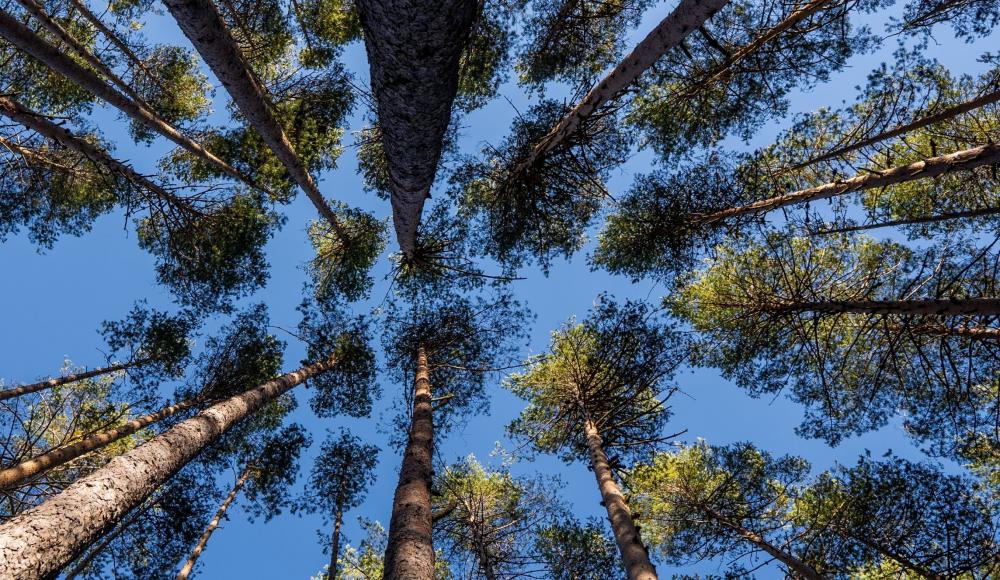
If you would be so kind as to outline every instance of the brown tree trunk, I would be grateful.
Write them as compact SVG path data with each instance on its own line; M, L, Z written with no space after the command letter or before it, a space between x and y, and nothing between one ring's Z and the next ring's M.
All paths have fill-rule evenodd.
M176 580L186 580L190 575L198 559L205 548L211 536L218 527L230 506L236 498L238 494L249 478L251 474L251 469L248 465L238 478L235 484L227 496L221 504L212 520L211 520L201 536L184 565L176 577Z
M939 222L957 219L983 217L1000 214L1000 208L992 207L966 211L945 213L932 216L893 220L869 224L864 224L813 231L810 236L826 235L862 231L896 226Z
M343 515L342 507L338 507L335 513L333 529L331 540L331 554L330 565L328 573L329 580L337 580L337 575L340 546L340 540Z
M443 138L451 117L452 106L457 90L460 58L479 8L479 0L439 0L432 2L417 0L357 0L371 72L371 84L377 106L378 121L387 163L394 226L400 248L405 258L412 259L415 253L417 231L424 203L429 196L441 154Z
M953 299L891 300L880 301L876 300L840 300L776 303L764 305L761 310L772 312L801 312L887 314L926 316L987 315L1000 315L1000 299L992 298L957 298Z
M649 559L648 553L640 538L629 508L613 475L606 455L603 449L602 439L596 426L589 415L585 417L583 426L590 461L608 516L629 580L657 580L657 574Z
M145 505L135 509L133 513L118 523L114 530L104 536L98 543L91 547L89 552L75 564L75 566L65 575L65 580L71 580L86 570L95 557L99 555L107 546L138 520L140 516L156 503L155 500L146 503Z
M0 9L0 36L25 53L38 60L84 89L115 107L128 116L170 140L199 158L214 166L227 175L270 195L269 191L257 184L250 178L228 164L182 133L151 111L121 94L97 76L97 74L83 67L60 50L40 37L6 11Z
M520 173L532 166L536 161L575 133L583 121L595 112L598 108L616 97L669 50L675 47L694 30L698 28L726 4L729 0L681 0L680 4L665 18L602 80L538 142L526 158L519 164L513 173Z
M165 407L154 413L137 418L118 427L90 435L77 442L55 448L12 467L0 470L0 490L13 488L29 480L36 475L73 460L137 432L147 426L155 423L193 406L199 401L195 397L177 404Z
M433 447L432 399L427 354L422 344L417 354L412 417L407 445L403 457L399 480L395 493L385 556L384 575L385 580L432 580L434 575L435 552L432 543L432 522L431 491Z
M305 192L322 217L327 220L343 243L348 243L348 239L338 218L325 200L275 115L266 90L260 83L241 52L225 21L210 0L163 0L165 4L181 29L225 88L242 113L283 165L291 177Z
M835 197L843 194L912 181L918 179L933 177L956 171L967 171L975 168L1000 162L1000 144L989 144L927 159L881 171L876 171L766 199L742 206L691 218L691 226L702 226L733 217L748 214L764 213L786 206Z
M151 359L141 359L127 363L120 363L79 373L70 374L62 377L20 386L8 389L0 390L0 401L44 390L98 376L148 364ZM2 112L2 97L0 97L0 112Z
M215 404L138 447L114 459L93 473L76 481L56 496L0 525L0 578L42 578L58 570L120 517L138 505L164 482L237 423L304 381L334 367L336 360L331 356Z

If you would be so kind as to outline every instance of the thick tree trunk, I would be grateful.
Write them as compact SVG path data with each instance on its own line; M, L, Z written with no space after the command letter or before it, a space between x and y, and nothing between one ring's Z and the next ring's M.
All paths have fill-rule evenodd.
M954 299L876 300L841 300L790 302L778 302L761 306L760 310L771 312L810 312L833 313L887 314L923 316L1000 315L1000 298L956 298Z
M956 171L967 171L975 168L1000 162L1000 144L989 144L927 159L881 171L875 171L844 180L837 181L754 202L749 204L691 218L691 224L696 227L710 224L732 217L748 214L765 213L782 207L835 197L843 194L933 177Z
M406 258L411 259L415 254L417 230L424 202L428 198L441 154L443 138L449 122L458 83L459 60L478 11L479 0L440 0L433 2L414 0L357 0L371 72L371 84L377 105L378 118L388 169L394 226L401 251Z
M8 389L0 390L0 401L44 390L94 377L119 371L150 363L151 359L142 359L127 363L120 363L79 373L70 374L56 379L52 379ZM0 97L0 107L2 107L2 97Z
M332 535L331 538L331 552L330 565L328 573L329 580L337 580L337 575L340 546L340 540L343 517L343 510L339 505L335 513Z
M165 4L181 29L225 88L242 113L283 165L291 177L305 192L322 217L329 222L343 243L347 243L348 239L336 215L325 200L275 115L266 90L260 83L241 52L225 21L210 0L163 0Z
M190 575L198 559L205 548L210 538L221 522L227 511L251 475L251 469L248 465L240 475L227 496L221 504L212 520L211 520L196 544L181 570L176 577L176 580L186 580Z
M933 216L893 220L875 223L818 230L809 234L813 236L862 231L896 226L932 223L957 219L983 217L1000 214L1000 208L983 208L981 209L946 213Z
M839 157L872 145L957 116L984 106L1000 101L1000 90L996 90L939 112L896 127L862 140L836 149L785 169L782 173L798 170L820 162Z
M120 175L163 201L180 210L190 212L194 211L189 203L168 192L163 188L137 172L128 165L114 158L104 150L74 135L68 130L54 123L46 116L26 108L16 101L0 95L0 114L35 131L41 135L81 155L110 172Z
M12 467L0 470L0 490L11 489L28 481L34 476L94 451L135 433L148 426L195 405L199 400L192 398L177 404L165 407L156 412L135 419L118 427L90 435L75 443L58 447Z
M83 67L60 50L40 37L6 11L0 10L0 36L25 53L31 56L86 90L115 107L128 116L156 132L220 170L225 174L250 186L270 194L267 190L256 184L253 180L225 162L185 135L151 111L120 93L98 77L96 73Z
M432 580L434 575L435 554L432 543L431 483L433 475L433 426L431 389L427 356L422 344L418 350L411 424L394 499L385 558L384 575L385 580Z
M164 482L237 423L294 387L334 366L337 360L331 356L213 405L144 444L110 461L106 466L76 481L59 494L39 506L12 518L0 526L0 578L43 578L58 570L120 517L139 504Z
M116 525L114 530L105 535L99 542L90 548L89 552L75 564L71 570L65 575L65 580L71 580L86 570L95 557L96 557L113 541L138 520L140 516L156 503L154 499L153 501L148 501L145 505L135 509L129 516L125 518Z
M606 455L603 449L602 439L594 422L587 415L583 426L590 461L608 516L629 580L657 580L656 570L651 563L646 549L641 541L629 508L613 475Z
M549 133L538 142L528 156L519 165L514 172L522 172L577 131L582 122L595 112L598 108L616 97L669 50L675 47L688 35L699 27L726 4L729 0L681 0L680 4L665 18L606 76L570 111L563 117Z

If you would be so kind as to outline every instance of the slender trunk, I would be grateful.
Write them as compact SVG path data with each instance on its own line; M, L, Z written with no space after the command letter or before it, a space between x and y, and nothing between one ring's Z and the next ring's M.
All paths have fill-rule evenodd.
M584 420L583 427L590 461L608 516L629 580L657 580L657 574L649 559L648 553L641 541L629 508L615 480L603 448L601 436L593 420L587 415Z
M0 9L0 36L25 53L38 60L84 89L115 107L128 116L175 143L196 156L214 166L229 176L270 195L268 191L257 184L250 178L228 164L182 133L151 111L118 92L104 81L94 72L85 68L60 50L40 37L6 11Z
M927 159L881 171L876 171L762 200L753 203L691 218L691 225L702 226L740 215L764 213L786 206L830 198L849 193L937 176L956 171L967 171L975 168L1000 162L1000 144L989 144Z
M329 580L337 580L337 575L340 546L340 539L343 516L342 508L338 506L335 513L333 529L331 540L331 554L330 565L328 575Z
M283 165L291 177L305 192L322 217L327 220L343 243L348 243L348 239L338 218L324 198L276 117L265 88L261 85L240 50L225 21L210 0L163 0L166 6L184 33L228 92L242 113Z
M551 131L537 143L530 153L514 170L515 174L524 172L546 154L575 133L583 122L602 105L615 98L656 62L664 53L675 47L694 30L699 27L726 4L729 0L681 0L680 4L649 33L613 70L591 89L587 95L553 127Z
M435 555L432 543L431 481L433 474L433 432L431 390L427 356L422 344L418 349L411 424L406 448L403 457L399 480L395 493L385 556L384 580L433 580Z
M936 335L941 336L957 336L979 340L1000 341L1000 328L996 328L981 326L966 326L952 327L929 325L920 325L915 327L910 327L909 331L920 334Z
M0 526L0 578L42 578L58 570L120 517L138 505L163 483L240 421L299 384L334 367L337 361L331 356L215 404L138 447L114 459L93 473L76 481L60 493L36 507L10 519Z
M5 116L79 154L108 171L122 176L129 181L144 189L156 197L183 211L194 212L190 204L168 192L163 188L137 172L125 163L117 160L104 150L83 139L74 135L68 130L56 124L44 115L26 108L15 100L0 96L0 115Z
M836 149L790 167L781 171L783 173L798 170L820 162L842 156L860 149L936 123L944 121L984 106L1000 101L1000 90L996 90L973 99L931 115L898 126L857 142Z
M808 580L824 580L823 576L816 572L812 567L790 554L769 543L765 538L731 520L708 506L700 505L699 507L707 517L732 530L743 539L754 545L785 565L800 576Z
M8 389L0 390L0 401L44 390L94 377L119 371L149 363L152 359L142 359L135 361L111 365L107 367L101 367L88 371L66 375L57 379L52 379Z
M173 405L164 407L158 411L135 419L116 428L92 434L77 442L55 448L33 458L6 469L0 470L0 490L11 489L50 469L66 463L135 433L148 426L193 406L199 401L196 397Z
M236 498L238 494L249 478L251 474L251 469L248 465L240 475L233 487L218 509L215 515L202 534L184 565L176 577L176 580L186 580L190 575L197 561L215 530L217 529L230 506Z
M44 7L34 0L17 0L19 4L37 20L47 30L68 46L96 70L113 83L130 98L144 107L149 108L148 104L129 84L125 82L97 57L45 11Z
M377 112L387 164L394 226L400 248L405 258L411 259L415 256L417 231L424 203L430 194L458 86L459 61L480 6L479 0L440 0L433 2L418 0L357 0L371 74L371 84L377 105Z
M1000 298L943 298L937 299L892 300L841 300L786 302L776 302L764 305L758 309L769 312L797 312L846 313L927 316L1000 315Z
M94 545L86 555L78 561L66 575L64 580L71 580L86 570L95 557L99 555L114 540L139 519L139 517L155 504L154 500L141 507L134 509L133 513L118 523L114 530L104 536L98 543Z
M957 219L983 217L1000 214L1000 208L991 207L973 210L946 213L933 216L894 220L869 224L865 224L820 230L810 233L814 236L853 232L905 225L932 223Z

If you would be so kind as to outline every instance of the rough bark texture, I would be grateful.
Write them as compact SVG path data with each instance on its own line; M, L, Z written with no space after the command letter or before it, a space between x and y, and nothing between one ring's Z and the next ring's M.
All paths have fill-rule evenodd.
M62 385L138 366L151 362L146 359L128 363L121 363L105 367L101 367L85 372L71 374L58 378L8 389L0 390L0 401L39 391L53 388ZM4 99L0 96L0 113L3 112L3 103Z
M342 508L338 506L335 514L331 542L331 554L330 565L328 575L328 580L336 580L338 576L338 570L337 563L339 559L340 543L341 530L343 518L343 512Z
M691 223L695 226L705 225L739 215L768 212L786 206L834 197L852 192L902 183L918 179L933 177L955 171L963 171L1000 162L1000 144L988 144L977 147L927 159L881 171L875 171L844 180L829 183L762 200L749 204L712 213L692 219Z
M266 89L261 85L244 57L223 18L210 0L163 0L165 4L181 29L225 88L242 113L283 165L291 177L305 192L322 217L329 222L343 242L348 240L337 217L325 200L275 115L268 98Z
M113 541L134 523L138 520L140 516L156 503L154 499L144 505L134 510L131 515L119 522L112 531L105 535L98 543L91 547L85 556L78 560L71 570L65 575L65 580L71 580L85 571L92 561L97 556Z
M409 435L401 466L399 481L395 493L385 556L384 580L433 580L435 557L432 541L432 520L431 493L433 446L432 399L426 350L421 346L418 352L414 389L413 410Z
M424 202L428 198L441 154L443 138L449 122L458 82L459 60L478 10L478 0L440 0L433 2L414 0L357 0L371 72L371 85L377 104L378 119L388 167L394 226L400 248L406 258L412 258L415 251L417 230Z
M211 536L218 527L230 506L236 498L238 494L249 478L251 474L251 470L248 465L243 471L227 496L221 504L212 520L210 521L184 565L176 577L176 580L186 580L190 575L198 559L205 548Z
M27 481L33 477L52 468L66 463L118 440L135 433L147 426L171 416L196 404L196 399L190 399L180 403L165 407L154 413L137 418L116 428L93 434L75 443L58 447L12 467L0 470L0 489L7 489L15 487Z
M298 384L333 367L335 360L333 356L299 369L214 405L140 446L110 461L107 465L72 484L59 494L40 505L9 520L0 526L0 578L44 578L57 571L119 518L138 505L163 483L234 425Z
M22 51L31 56L86 90L115 107L128 116L214 166L229 176L257 189L263 189L249 178L182 133L151 111L120 93L91 71L83 67L60 50L40 37L6 11L0 10L0 36Z
M830 301L775 303L761 309L772 312L803 312L889 314L928 316L987 315L1000 315L1000 298L965 298L961 299L890 300L880 301L859 300L855 301Z
M629 508L613 475L606 455L604 451L599 431L593 421L588 416L584 421L584 429L590 462L604 503L616 542L621 553L624 567L630 580L657 580L657 574L641 541Z
M680 44L686 36L699 27L726 4L729 0L682 0L678 6L664 19L634 48L632 52L592 89L570 112L566 114L546 136L538 142L531 152L515 171L523 171L576 132L583 120L593 114L600 106L616 97L659 59L664 53Z

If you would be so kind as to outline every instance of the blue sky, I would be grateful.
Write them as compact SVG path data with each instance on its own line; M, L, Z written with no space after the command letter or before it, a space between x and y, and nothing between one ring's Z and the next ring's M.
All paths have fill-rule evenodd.
M119 212L100 218L88 235L60 239L52 249L40 254L22 233L0 245L0 305L0 377L8 385L58 373L64 356L81 365L99 365L104 361L97 329L102 320L120 318L141 298L160 308L170 307L172 298L166 290L155 285L152 258L137 247L135 237ZM819 441L801 439L793 432L802 415L800 407L782 398L754 400L710 370L686 371L676 379L684 392L672 398L671 432L687 429L684 440L703 438L719 444L748 440L771 452L803 455L819 470L838 462L852 463L865 448L879 455L890 449L907 458L921 458L896 425L846 441L834 450ZM315 531L321 524L320 517L283 515L269 522L250 525L238 504L230 518L212 538L198 568L203 578L305 579L319 571L326 561ZM537 316L530 333L529 354L545 350L550 332L573 315L583 316L600 291L619 297L658 300L661 291L651 282L636 283L601 272L590 272L583 252L571 260L555 264L547 277L532 269L513 288ZM302 266L312 255L305 231L316 210L301 196L282 209L289 221L268 245L270 280L267 287L243 303L264 301L269 307L273 325L293 329L299 320L296 310L305 276ZM508 448L503 428L524 405L492 379L490 415L471 418L463 428L455 430L439 452L448 461L473 453L485 462L498 441ZM315 441L301 469L306 474L325 431L343 426L371 441L385 443L395 400L406 386L381 379L383 397L371 419L318 419L309 412L305 392L299 391L300 407L292 417L310 429ZM526 110L529 100L513 82L501 88L501 98L463 118L459 149L467 153L487 142L497 143L507 131L515 108ZM552 458L515 465L515 473L559 473L565 485L557 492L580 515L604 515L592 474L580 463L567 466ZM854 86L896 46L890 39L881 53L856 58L825 87L792 96L792 113L854 99ZM381 218L389 215L388 203L362 191L353 147L348 147L336 170L320 175L321 190L327 195L376 212ZM346 535L351 540L360 540L357 516L388 522L399 457L385 446L375 483L364 505L347 516ZM158 141L151 147L133 145L126 134L127 123L106 109L99 109L94 116L108 139L117 143L117 156L131 160L139 169L149 169L168 145ZM989 39L970 46L950 40L950 31L942 30L938 43L932 42L928 51L955 72L977 72L981 67L974 58L989 49ZM625 191L636 174L648 171L656 164L652 154L640 153L616 173L611 182L612 193ZM157 17L146 30L154 40L187 45L170 19ZM368 76L363 47L356 42L343 55L346 64L366 86ZM664 16L671 3L655 5L632 36L636 40ZM293 369L304 356L304 347L292 337L277 335L288 342L284 368ZM377 304L387 291L385 255L376 267L377 282L372 301ZM767 144L788 119L766 125L755 138L753 145ZM365 112L358 109L350 120L350 132L364 128ZM218 115L225 115L226 93L218 88L215 107ZM223 486L231 485L234 473L221 474ZM778 577L777 571L764 569L760 578ZM716 563L690 568L711 572ZM205 330L212 330L225 320L210 321ZM660 565L661 575L677 572ZM372 304L358 304L359 311L367 311ZM870 24L880 31L881 19Z

